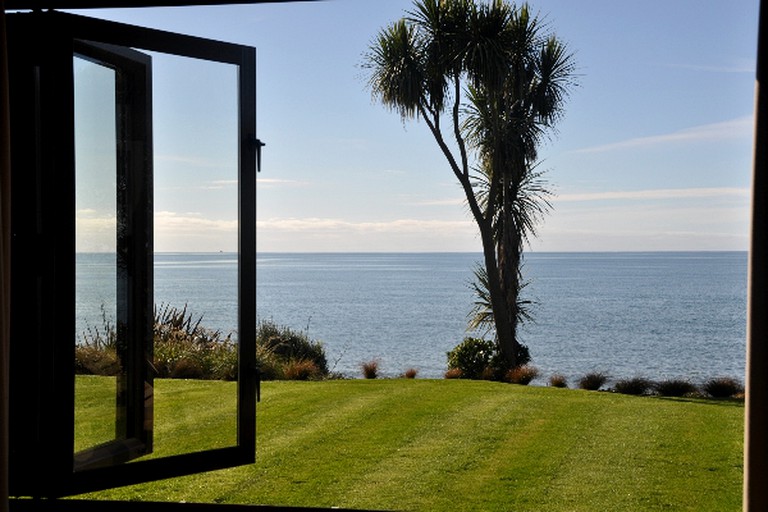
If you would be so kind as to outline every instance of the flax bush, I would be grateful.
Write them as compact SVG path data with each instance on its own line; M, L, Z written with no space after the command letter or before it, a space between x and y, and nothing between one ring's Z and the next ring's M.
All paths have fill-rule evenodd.
M310 339L306 333L294 330L288 327L279 326L270 320L264 320L259 323L257 331L257 347L270 351L278 361L284 364L290 361L302 360L314 362L320 376L325 376L329 373L326 355L322 343Z
M193 315L186 305L180 308L164 304L155 308L153 323L153 370L156 378L175 378L221 380L236 380L238 373L238 344L233 338L233 333L226 334L203 326L203 315ZM285 379L309 379L324 378L328 373L326 357L322 344L309 340L306 335L270 322L261 322L257 331L256 358L264 380ZM115 375L120 372L120 363L116 348L117 336L115 327L106 314L102 305L102 325L96 327L88 326L75 348L75 366L77 374Z

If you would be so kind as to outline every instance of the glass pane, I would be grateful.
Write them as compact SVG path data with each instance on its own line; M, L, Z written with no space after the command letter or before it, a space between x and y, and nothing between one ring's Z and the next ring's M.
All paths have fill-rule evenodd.
M154 452L155 457L237 445L237 385L238 271L238 78L236 66L151 52L153 64L154 194L154 238L155 256L154 291L156 318L154 360L156 370Z
M77 372L81 374L76 378L75 401L75 452L116 439L116 375L121 371L115 350L116 282L117 278L116 255L116 153L116 75L115 70L77 56L74 60L75 95L76 219L76 278Z

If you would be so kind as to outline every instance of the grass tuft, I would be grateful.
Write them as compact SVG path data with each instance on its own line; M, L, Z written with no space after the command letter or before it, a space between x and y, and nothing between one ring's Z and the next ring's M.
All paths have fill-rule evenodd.
M450 368L445 372L444 377L446 379L458 379L462 378L462 373L461 369L457 368Z
M568 386L567 379L564 375L560 374L552 374L549 379L549 384L551 387L562 388L567 388Z
M698 393L698 388L688 380L682 379L667 379L654 384L654 390L659 396L674 397L681 397L694 395Z
M409 368L403 373L403 377L407 379L414 379L417 377L418 373L418 369L413 368Z
M635 378L624 379L617 381L614 386L614 391L618 393L632 395L644 395L650 392L653 388L653 382L647 379L640 377L633 377Z
M599 372L590 372L578 380L578 385L579 389L595 391L600 389L607 382L608 378L606 374Z
M731 398L742 394L744 390L742 385L738 380L727 377L719 377L708 380L702 387L703 391L713 398Z
M285 379L290 380L301 380L303 381L317 379L321 374L320 370L313 361L300 359L298 360L289 360L283 367L283 374Z
M379 374L379 364L378 360L372 360L361 363L361 367L363 375L365 379L376 379Z
M527 385L539 375L539 371L536 367L529 365L524 365L508 370L505 375L504 381L514 384Z

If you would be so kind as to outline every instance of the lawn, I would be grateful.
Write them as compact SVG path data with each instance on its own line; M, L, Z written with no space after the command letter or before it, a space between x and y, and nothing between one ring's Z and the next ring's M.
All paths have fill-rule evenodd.
M264 383L258 411L257 462L252 465L98 493L89 496L105 499L265 504L429 511L643 511L648 510L737 511L741 509L743 429L743 403L732 401L638 397L602 392L521 386L481 381L399 379ZM232 383L217 382L157 380L156 405L167 409L163 416L170 419L179 390L193 388L197 397L215 404L217 394L230 393ZM174 426L157 418L156 435L162 440ZM211 429L211 417L206 417L206 428Z

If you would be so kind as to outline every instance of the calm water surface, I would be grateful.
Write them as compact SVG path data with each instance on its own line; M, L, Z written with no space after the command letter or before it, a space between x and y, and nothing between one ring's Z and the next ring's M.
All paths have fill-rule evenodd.
M641 375L651 378L674 377L706 378L723 374L743 378L745 362L746 286L747 253L534 253L527 255L524 273L530 283L525 294L538 303L534 308L535 322L525 326L521 334L542 374L563 373L572 380L588 371L604 371L617 378ZM270 254L260 254L257 265L258 316L303 331L324 343L331 367L350 376L360 376L360 362L378 358L384 374L394 376L411 367L417 368L421 377L441 377L445 369L446 353L465 336L466 319L474 298L469 286L479 254L457 253L415 254ZM155 275L155 301L180 306L188 304L191 311L204 314L204 324L228 332L236 328L236 261L233 254L176 254L156 254ZM78 259L78 284L83 291L81 303L94 303L98 294L114 294L105 284L104 255L82 255ZM90 307L77 310L80 324L97 322Z

